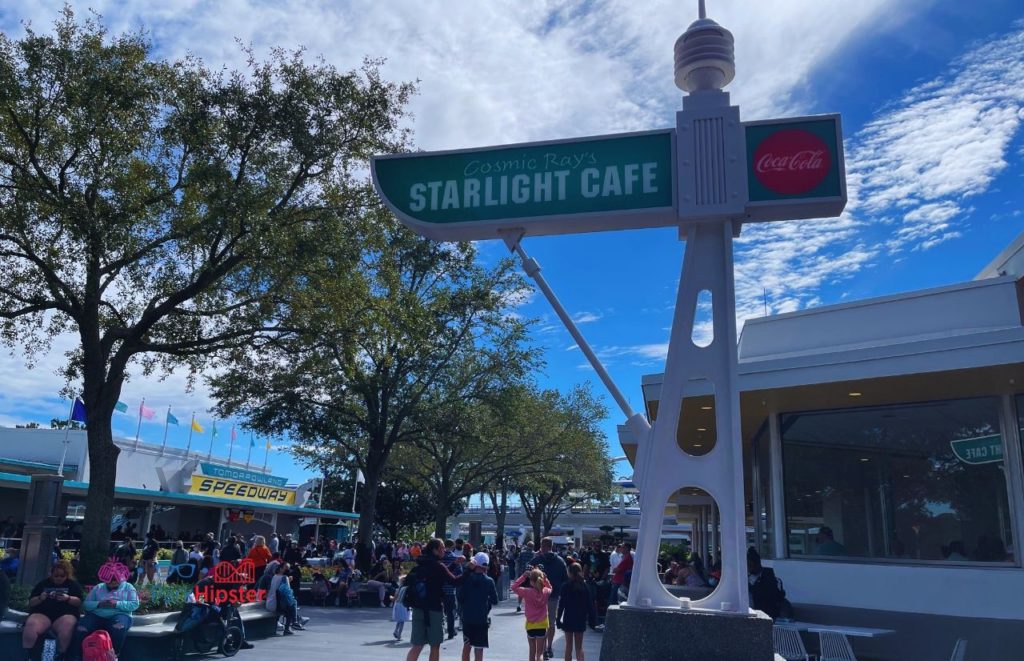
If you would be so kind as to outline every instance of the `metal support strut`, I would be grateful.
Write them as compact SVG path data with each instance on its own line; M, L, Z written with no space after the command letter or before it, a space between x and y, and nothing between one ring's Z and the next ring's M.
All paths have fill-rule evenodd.
M626 417L631 426L639 424L644 427L650 428L642 414L635 413L600 361L552 290L541 273L541 268L538 262L527 254L521 245L522 232L502 232L503 238L510 251L519 256L524 271L538 286L603 383Z

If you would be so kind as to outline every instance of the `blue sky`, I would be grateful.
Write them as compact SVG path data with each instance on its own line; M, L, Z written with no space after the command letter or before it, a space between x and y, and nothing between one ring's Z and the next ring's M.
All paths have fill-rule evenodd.
M841 218L747 226L737 246L737 320L764 314L764 292L773 313L942 285L970 279L1024 228L1024 9L1018 0L984 0L972 3L933 0L783 1L708 0L709 15L734 32L738 75L728 89L746 120L828 112L843 113L851 203ZM389 58L383 70L391 79L421 81L409 124L421 149L448 149L672 127L681 95L672 82L672 43L696 15L696 4L676 0L564 2L270 2L172 0L155 9L148 1L99 2L71 4L98 9L113 32L145 25L160 56L177 57L191 50L211 64L240 67L244 60L235 38L263 53L271 46L299 46L344 68L356 67L364 55ZM641 409L640 376L662 370L684 245L671 229L528 239L525 245L633 405ZM0 376L9 387L0 394L0 425L65 416L69 405L55 396L62 383L54 373L72 339L63 338L28 371L19 351L0 359ZM136 375L124 391L132 414L114 416L114 433L134 438L140 397L158 411L157 421L142 424L142 439L160 443L168 404L183 424L170 430L168 444L184 447L193 409L209 430L209 396L201 387L187 393L185 374L171 374L162 382ZM542 297L533 295L516 312L539 320L533 339L547 350L541 384L565 389L586 379L601 387ZM51 24L60 2L17 3L1 0L0 29L16 37L25 19L41 31ZM297 479L309 473L290 462L284 443L275 440L269 461L275 472ZM607 397L611 414L604 425L615 454L619 454L614 427L622 418ZM482 260L491 261L506 253L498 242L480 244ZM215 451L226 454L230 422L224 421ZM252 463L263 465L263 441L258 439ZM209 435L193 439L193 447L207 448ZM247 435L234 455L247 451Z

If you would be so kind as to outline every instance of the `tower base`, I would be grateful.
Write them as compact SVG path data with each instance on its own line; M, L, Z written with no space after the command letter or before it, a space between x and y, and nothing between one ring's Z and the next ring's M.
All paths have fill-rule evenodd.
M747 615L714 614L702 611L659 609L642 609L611 606L607 613L600 657L601 661L734 661L773 661L772 619L760 612Z

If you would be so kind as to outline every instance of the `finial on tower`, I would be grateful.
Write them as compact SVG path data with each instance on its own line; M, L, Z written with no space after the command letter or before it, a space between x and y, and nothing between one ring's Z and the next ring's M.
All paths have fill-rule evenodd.
M675 43L675 80L677 87L688 92L722 90L735 77L734 38L730 32L706 16L705 0L699 0L699 19L690 25L686 32Z

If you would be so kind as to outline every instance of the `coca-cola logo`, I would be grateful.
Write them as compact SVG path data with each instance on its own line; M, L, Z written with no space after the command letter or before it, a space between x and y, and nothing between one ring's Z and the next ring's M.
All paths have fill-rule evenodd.
M785 195L797 195L811 191L823 182L829 173L831 166L832 156L825 142L813 133L798 129L789 129L773 133L760 143L754 153L753 164L754 175L763 186L778 194Z

